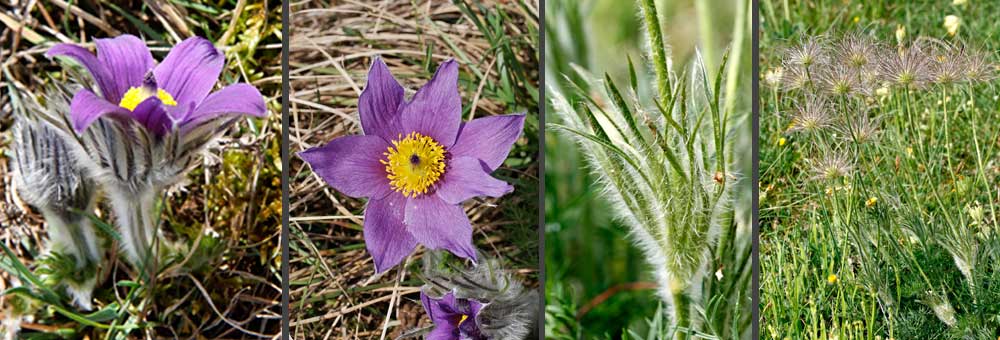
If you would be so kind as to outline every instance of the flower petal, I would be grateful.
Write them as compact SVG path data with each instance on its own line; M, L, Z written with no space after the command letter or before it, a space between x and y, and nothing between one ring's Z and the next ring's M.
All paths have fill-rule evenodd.
M174 127L173 122L167 113L161 100L157 97L153 96L138 104L135 109L131 112L131 116L145 127L150 132L156 136L163 136Z
M86 89L82 89L75 94L70 105L70 119L73 126L77 133L83 132L95 121L102 116L109 114L117 114L124 117L130 115L127 110L109 102Z
M108 100L120 100L122 93L115 93L116 86L113 78L104 64L95 55L85 48L71 44L60 43L53 46L46 52L46 56L50 58L60 56L72 58L86 68L90 74L104 98L111 98Z
M475 247L472 243L472 226L460 205L448 204L435 195L422 195L417 197L411 198L407 201L404 222L409 232L422 244L431 249L446 249L457 256L475 261L476 257Z
M207 96L218 80L224 65L224 55L209 41L200 37L191 37L174 46L163 61L154 70L154 74L159 86L171 95L179 105L185 107L192 103L198 104Z
M505 182L490 176L483 164L478 158L468 157L458 157L451 160L437 189L436 194L445 202L451 204L459 204L467 199L479 196L499 197L513 191L513 187Z
M389 144L379 137L373 136L354 135L336 138L324 146L309 149L298 154L301 158L310 164L314 172L320 175L328 184L344 194L353 197L369 197L373 199L380 199L392 192L385 170L385 166L380 161L383 153L387 151Z
M472 120L464 124L460 131L455 145L449 150L453 156L468 156L475 157L483 161L491 172L497 169L507 157L514 142L518 139L522 132L525 118L525 114L516 114L485 117Z
M436 324L452 324L456 318L460 318L460 312L458 312L457 301L453 292L449 292L439 298L432 297L421 290L421 301L425 310L432 322Z
M399 112L400 105L404 100L404 91L402 87L393 76L388 68L381 58L376 57L372 64L368 73L368 81L359 99L358 108L363 130L366 135L377 135L389 141L395 139L402 131Z
M259 90L250 84L242 83L236 83L228 86L218 91L211 94L202 101L193 111L181 117L175 117L181 127L198 124L225 115L240 115L244 114L259 117L264 117L267 113L267 109L263 98Z
M409 103L403 105L401 115L403 129L407 132L414 131L430 137L447 148L453 145L456 139L461 122L461 98L457 87L458 75L458 64L452 59L440 65L440 66L432 79L417 92Z
M104 93L105 98L112 103L120 103L122 95L132 87L142 86L145 75L155 66L155 60L145 43L137 37L130 35L124 35L113 38L107 39L96 39L95 43L97 47L97 58L105 66L111 79L113 88Z
M388 270L399 264L415 249L417 242L415 238L407 232L403 223L406 198L399 194L391 194L381 199L370 199L365 210L364 231L364 236L367 250L373 258L377 274Z
M458 330L456 326L456 320L461 317L453 310L456 302L453 293L450 292L438 299L432 298L421 290L421 302L428 316L435 325L434 329L426 335L426 340L453 340L457 338Z

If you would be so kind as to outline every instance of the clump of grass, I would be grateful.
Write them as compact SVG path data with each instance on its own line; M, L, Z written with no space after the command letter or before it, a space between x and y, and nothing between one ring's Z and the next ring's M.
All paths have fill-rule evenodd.
M217 144L207 149L199 166L185 176L183 185L172 187L158 208L161 229L170 248L152 277L119 260L121 249L108 202L99 199L95 207L79 209L93 225L102 250L92 298L93 312L82 311L68 304L70 297L56 288L57 277L72 279L83 274L62 254L44 255L45 245L55 230L51 219L39 216L39 205L20 199L30 187L11 185L14 172L9 163L13 142L12 122L23 118L28 103L52 92L53 84L64 84L64 73L42 55L55 42L86 44L94 39L128 33L145 37L154 54L161 57L166 48L193 34L213 40L227 55L227 68L223 73L223 83L242 81L253 83L265 95L270 112L279 112L280 77L276 77L280 52L280 14L273 11L275 5L262 2L180 3L37 2L0 5L7 24L0 32L2 71L3 111L0 115L0 182L0 224L6 226L0 236L5 247L0 266L5 272L0 284L6 293L0 300L6 320L0 332L13 335L18 324L23 338L80 338L183 337L236 338L273 336L279 331L280 270L278 236L280 229L280 119L276 113L263 120L240 120L222 136Z
M834 32L820 37L804 37L782 57L781 71L793 77L770 81L772 116L770 135L781 135L779 142L765 139L776 152L762 153L764 194L775 189L776 173L793 180L780 182L804 210L795 212L766 196L762 198L762 211L773 209L782 214L763 219L776 227L780 221L808 231L795 243L804 244L815 253L810 256L776 245L764 254L763 273L778 272L777 278L765 280L762 289L765 336L787 336L813 338L841 337L870 339L875 337L960 339L969 337L994 338L1000 326L993 314L984 314L984 306L996 304L980 297L997 288L990 284L1000 255L1000 240L997 235L995 173L987 162L995 157L994 145L984 142L998 135L994 128L980 125L983 104L996 99L990 81L996 77L991 54L962 43L921 37L892 45L864 32L843 34ZM793 279L783 271L801 269L813 274ZM816 62L802 63L806 49Z
M452 57L459 63L459 90L462 95L463 119L527 111L527 118L522 138L516 142L505 163L494 175L515 186L514 192L501 198L475 201L464 206L474 228L473 241L484 256L503 262L504 272L524 284L524 292L538 289L538 97L538 9L535 1L468 1L419 3L401 2L328 4L322 0L293 3L290 43L290 154L324 144L336 137L361 131L355 108L372 58L380 55L411 97L413 89L431 77L438 64ZM362 233L364 201L337 194L296 157L290 158L290 298L292 338L395 338L432 325L421 305L419 288L425 284L419 263L431 254L421 248L397 267L377 277ZM440 262L459 268L466 266L449 254Z
M563 123L552 126L563 131L577 142L619 216L629 228L637 244L644 250L657 282L658 290L667 307L670 322L653 333L672 338L684 339L697 334L734 338L749 336L748 292L750 267L749 254L750 229L742 218L734 218L733 193L741 182L733 160L731 134L740 127L735 109L721 92L726 77L737 77L740 67L727 67L728 55L723 58L720 66L710 72L699 57L691 66L691 75L674 73L659 24L659 15L652 1L641 1L641 6L649 40L648 52L656 82L656 94L647 99L639 94L637 73L629 58L630 79L623 92L608 74L599 81L580 68L573 77L581 80L572 96L581 102L570 102L558 87L549 88L553 107ZM596 93L579 89L602 87L605 91ZM735 60L742 60L738 48Z

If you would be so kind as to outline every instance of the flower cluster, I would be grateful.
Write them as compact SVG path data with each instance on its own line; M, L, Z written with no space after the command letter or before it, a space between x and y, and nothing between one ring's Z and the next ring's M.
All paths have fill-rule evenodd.
M996 67L986 52L964 46L928 38L919 38L908 44L901 43L897 46L883 43L866 34L855 32L836 39L823 36L806 37L798 44L786 50L780 66L765 72L764 82L775 91L797 97L790 111L791 121L786 132L795 133L830 135L832 141L862 144L874 141L879 135L880 117L871 115L869 107L878 106L889 97L910 98L918 93L960 86L970 86L991 81L998 76ZM811 161L815 179L831 179L849 175L853 160L837 143L824 143L817 159ZM905 39L905 33L897 32L900 40Z
M864 33L852 33L835 40L822 36L804 38L799 44L786 50L780 68L769 70L765 83L787 91L800 91L814 95L834 97L863 97L876 95L879 88L898 88L916 90L924 90L933 85L947 85L961 83L977 83L990 81L997 76L996 70L985 52L946 42L924 38L916 40L907 46L901 44L897 48L881 42Z

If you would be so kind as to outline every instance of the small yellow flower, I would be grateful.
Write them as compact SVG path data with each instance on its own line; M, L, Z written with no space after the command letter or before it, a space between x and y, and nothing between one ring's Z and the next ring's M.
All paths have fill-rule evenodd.
M838 282L838 278L837 275L833 274L830 274L827 278L828 285L829 284L835 284Z
M906 153L910 156L912 156L914 151L912 147L907 147L906 149Z
M950 36L956 35L961 25L961 20L958 16L952 15L947 15L944 20L944 27L947 31Z
M858 23L860 21L860 17L859 16L855 16L853 19L854 24L855 23Z
M865 203L866 207L870 207L874 206L877 202L877 197L871 197L865 201Z
M825 190L826 195L831 196L832 196L835 190L835 189L831 187L827 187Z
M965 5L967 4L967 0L953 0L952 4L958 6ZM999 338L998 340L1000 340Z
M906 30L904 26L902 25L898 25L896 30L895 32L895 36L898 44L902 44L906 36Z
M787 142L786 138L783 137L779 139L777 143L778 143L779 146L784 146Z

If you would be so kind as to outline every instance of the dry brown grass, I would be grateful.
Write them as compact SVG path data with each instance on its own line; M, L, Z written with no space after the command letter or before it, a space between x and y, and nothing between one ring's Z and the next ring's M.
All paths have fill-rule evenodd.
M419 301L419 262L424 252L422 247L403 264L377 277L362 236L364 200L348 198L329 187L293 154L323 144L336 137L360 133L356 109L357 99L366 82L365 76L373 56L380 55L410 94L429 79L437 64L454 57L460 64L460 82L465 119L524 111L530 113L526 129L510 156L521 163L505 166L495 174L515 185L515 192L498 200L478 201L465 206L474 227L474 243L487 255L503 259L531 286L537 286L537 160L538 13L535 1L486 1L468 4L471 11L462 12L466 2L432 1L342 1L329 4L318 1L292 2L290 48L290 169L290 287L292 339L392 339L411 329L429 325ZM481 31L469 17L470 13L481 20L502 13L505 17L492 36ZM515 61L524 70L522 78L505 76ZM504 97L504 85L509 85L515 95Z
M184 188L174 188L166 200L161 227L168 239L192 250L185 266L162 269L154 285L146 285L142 299L126 299L128 288L116 284L128 279L138 281L132 269L111 252L95 297L95 309L117 303L123 306L116 323L133 316L141 325L129 337L204 338L272 338L280 329L280 256L279 237L281 209L279 155L281 132L280 115L280 2L244 1L187 1L201 7L181 6L180 2L142 1L116 1L117 7L92 0L67 2L55 0L0 2L0 59L3 69L0 107L0 241L15 252L20 261L30 267L40 254L46 237L43 218L18 199L17 191L31 188L14 188L8 161L11 137L8 132L13 121L9 90L14 86L35 93L52 79L63 79L60 67L42 55L55 42L87 43L93 39L127 33L144 36L158 59L163 57L168 46L190 35L203 35L226 49L227 67L220 82L249 81L261 90L272 114L265 120L240 120L206 155L204 164L189 174ZM38 313L33 322L24 325L26 335L74 328L77 337L104 338L108 332L82 326L60 315L45 311ZM0 271L0 291L16 285L10 273ZM0 298L0 310L10 310L9 297ZM105 221L111 221L103 207L97 212ZM217 238L206 236L208 229L218 234ZM138 20L131 22L125 14Z

